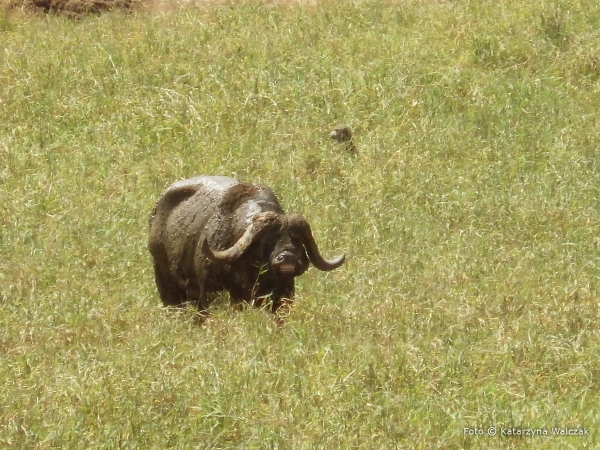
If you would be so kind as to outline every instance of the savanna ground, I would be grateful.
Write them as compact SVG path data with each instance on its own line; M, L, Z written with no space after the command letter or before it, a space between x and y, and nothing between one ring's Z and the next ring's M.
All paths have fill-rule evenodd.
M0 13L0 445L6 448L280 448L284 449L395 448L597 448L600 437L600 295L600 115L600 4L596 1L335 1L311 5L259 2L201 2L69 18L59 14L36 14L18 8ZM148 214L161 191L173 181L198 174L224 174L272 186L288 211L305 215L326 258L346 251L347 265L328 274L313 269L299 279L297 301L285 325L277 326L266 311L233 311L222 296L204 325L198 326L193 309L175 312L160 307L146 244ZM354 127L359 154L351 157L328 139L328 132L338 121ZM500 428L522 427L546 430L549 436L503 437ZM590 433L583 437L552 436L551 427L579 428ZM497 437L468 435L464 427L486 429L498 426Z

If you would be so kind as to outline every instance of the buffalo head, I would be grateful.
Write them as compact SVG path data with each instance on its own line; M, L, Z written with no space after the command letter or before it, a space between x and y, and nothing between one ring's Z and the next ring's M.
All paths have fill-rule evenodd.
M308 223L303 217L293 214L280 214L270 211L266 211L255 215L243 234L230 248L223 250L215 250L211 249L206 238L203 243L203 251L211 260L232 264L245 255L251 246L256 245L258 249L257 260L264 262L268 261L269 267L276 273L283 275L299 276L306 271L310 262L320 270L329 271L338 268L344 263L345 255L343 254L331 260L324 259L320 254Z

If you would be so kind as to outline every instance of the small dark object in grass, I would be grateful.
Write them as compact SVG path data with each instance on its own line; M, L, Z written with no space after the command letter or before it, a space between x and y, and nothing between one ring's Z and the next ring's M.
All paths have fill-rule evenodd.
M353 135L352 130L347 126L343 125L339 125L330 133L330 137L335 140L339 143L343 144L348 152L354 155L358 154L357 153L357 149L353 141Z

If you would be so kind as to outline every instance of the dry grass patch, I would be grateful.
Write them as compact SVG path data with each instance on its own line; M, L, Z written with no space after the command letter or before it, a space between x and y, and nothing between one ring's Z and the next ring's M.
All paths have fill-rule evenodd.
M142 4L144 0L13 0L8 3L9 8L19 8L43 11L47 13L52 12L58 12L70 15L76 15L100 13L105 11L122 10L126 10Z
M8 0L6 5L10 9L20 9L36 11L42 11L46 13L58 13L70 16L77 17L88 14L96 14L109 11L141 9L141 8L157 12L171 11L181 7L202 7L208 4L223 4L248 3L244 1L236 2L229 0L181 0L177 1L161 0ZM253 3L269 5L296 4L313 6L318 4L318 0L257 0Z
M91 14L78 21L51 14L0 14L0 81L0 405L0 448L297 448L491 448L573 449L599 447L600 278L600 149L598 56L600 47L600 4L595 0L550 2L392 1L333 0L308 7L291 5L263 7L261 1L173 3L157 13L145 7L132 13ZM198 174L224 174L273 187L285 209L305 216L325 248L338 248L349 255L344 267L324 275L311 269L299 279L296 302L285 325L278 328L264 311L215 304L204 326L195 326L194 311L171 312L161 307L146 246L148 214L163 189L175 180ZM482 437L465 434L464 427L570 427L590 430L586 437ZM360 153L354 156L341 151L327 134L337 121L352 126Z

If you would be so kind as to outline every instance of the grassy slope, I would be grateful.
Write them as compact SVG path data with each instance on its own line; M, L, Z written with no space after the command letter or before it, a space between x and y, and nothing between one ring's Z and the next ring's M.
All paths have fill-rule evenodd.
M53 17L0 16L0 296L0 444L13 448L506 448L580 448L598 441L600 236L599 193L600 9L594 0L551 2L465 2L331 2L315 7L203 6L158 14L106 15L74 21ZM297 304L286 326L277 328L263 311L236 312L217 305L208 323L198 328L191 312L175 314L160 307L145 246L147 217L158 194L172 181L201 173L233 175L273 186L287 210L308 217L325 257L346 250L349 263L328 275L313 269L300 279ZM463 435L463 426L588 426L589 438L474 438ZM360 155L353 160L329 142L326 133L339 120L356 128Z

